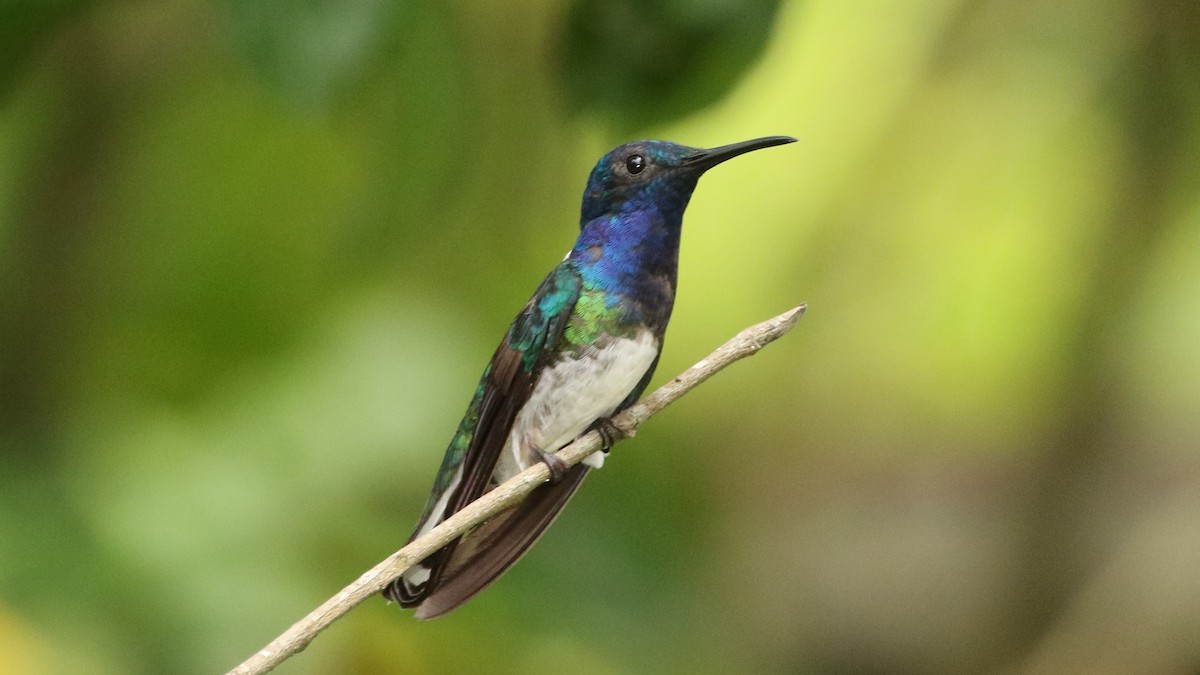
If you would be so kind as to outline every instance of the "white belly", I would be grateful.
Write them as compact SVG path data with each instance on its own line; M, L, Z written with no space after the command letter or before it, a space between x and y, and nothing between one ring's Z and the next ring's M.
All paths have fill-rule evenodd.
M596 420L609 416L637 385L650 367L658 353L658 342L650 331L644 329L634 338L613 339L603 347L587 351L577 359L566 358L545 370L536 383L528 401L515 420L510 437L494 476L497 481L504 481L539 460L534 450L554 452L576 438ZM584 461L598 468L603 460L603 454L598 451Z

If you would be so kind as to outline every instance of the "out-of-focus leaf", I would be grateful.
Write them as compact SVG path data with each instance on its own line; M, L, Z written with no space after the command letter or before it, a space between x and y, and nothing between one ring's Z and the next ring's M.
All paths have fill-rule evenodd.
M385 0L348 0L340 2L325 0L306 0L299 2L268 0L264 2L228 2L228 9L233 22L233 35L239 46L265 82L287 97L319 108L334 101L343 93L361 83L364 73L385 42L389 31L398 25L398 20L411 3Z
M32 56L54 30L90 3L85 0L43 0L38 2L12 3L0 10L0 102L4 99Z
M575 108L598 113L619 129L643 126L683 116L711 103L728 91L764 48L778 5L778 0L705 0L697 3L668 0L584 0L573 5L569 20L565 67L562 73Z

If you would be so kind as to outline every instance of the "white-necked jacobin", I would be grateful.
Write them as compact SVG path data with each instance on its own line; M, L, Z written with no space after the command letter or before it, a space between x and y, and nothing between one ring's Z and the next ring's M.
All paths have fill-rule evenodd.
M474 529L405 572L384 590L384 595L404 607L416 607L416 618L431 619L455 609L498 578L522 556L558 515L591 467L601 466L604 455L599 451L570 469L552 454L590 428L599 428L609 445L607 419L635 402L647 385L657 364L676 291L678 256L683 213L700 176L715 165L749 151L794 142L793 138L776 135L704 150L661 141L642 141L619 146L604 156L590 173L582 203L580 236L564 260L550 272L511 325L480 380L472 400L448 448L426 506L411 541L502 482L541 460L551 468L551 481L535 490L525 501Z

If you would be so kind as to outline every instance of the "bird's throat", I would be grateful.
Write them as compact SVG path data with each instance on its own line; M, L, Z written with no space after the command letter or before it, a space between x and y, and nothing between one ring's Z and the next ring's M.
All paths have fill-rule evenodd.
M586 284L621 293L636 293L637 287L649 277L655 278L656 285L667 279L673 288L677 272L681 224L681 218L671 218L653 210L641 210L598 218L585 225L570 255L571 259L581 270Z

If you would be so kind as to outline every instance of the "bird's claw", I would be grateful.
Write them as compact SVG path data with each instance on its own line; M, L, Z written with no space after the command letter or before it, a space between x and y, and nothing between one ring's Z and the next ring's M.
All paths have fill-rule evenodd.
M549 471L549 482L551 485L558 484L565 476L569 468L565 461L555 453L547 453L539 449L536 451L540 459L547 467Z
M626 434L612 422L611 418L599 418L592 424L591 429L595 430L599 435L601 439L601 449L606 455L616 442L626 437Z

